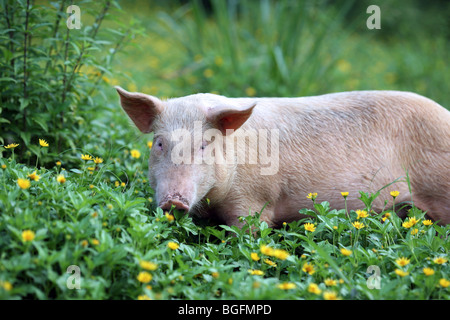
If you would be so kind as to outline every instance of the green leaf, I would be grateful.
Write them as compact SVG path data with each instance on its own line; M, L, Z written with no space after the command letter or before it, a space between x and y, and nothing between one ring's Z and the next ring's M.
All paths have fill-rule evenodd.
M47 121L49 120L47 120L42 117L32 117L32 120L41 126L41 127L44 131L46 133L48 132L48 128Z
M28 106L30 101L29 99L21 98L19 100L20 104L19 111L21 112Z

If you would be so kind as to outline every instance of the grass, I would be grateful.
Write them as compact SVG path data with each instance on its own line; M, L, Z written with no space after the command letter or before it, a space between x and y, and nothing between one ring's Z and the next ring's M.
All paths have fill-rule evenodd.
M341 208L331 208L327 202L315 203L313 211L299 210L312 218L272 229L258 219L258 212L243 218L246 226L242 229L215 225L174 212L164 212L155 206L146 175L150 136L140 136L123 117L113 85L164 97L185 95L197 92L215 92L232 96L291 96L319 94L335 91L367 89L394 89L414 91L429 97L446 106L449 100L447 87L449 73L445 71L448 46L444 33L424 34L414 37L405 35L415 32L400 14L391 25L391 35L361 29L367 18L364 10L347 18L352 7L329 7L320 2L250 2L241 7L223 7L225 2L214 0L212 12L206 12L199 4L148 6L145 2L123 5L123 16L117 15L117 20L126 25L131 16L142 20L148 37L136 37L131 48L115 57L117 76L106 72L101 80L102 94L89 97L103 104L94 121L68 129L76 149L58 152L51 139L48 147L41 147L35 140L32 153L23 145L3 150L0 162L0 299L318 299L441 299L450 299L450 271L448 259L450 226L426 225L423 212L413 207L407 221L402 221L391 211L388 219L383 212L358 219L358 213ZM361 192L361 209L370 212L370 203L376 195ZM82 154L103 158L102 164L80 159ZM70 265L79 267L80 289L72 289L78 280ZM23 189L18 185L18 178L28 180L31 187ZM13 153L21 148L25 157L17 163ZM31 155L38 153L48 161L45 167ZM429 22L440 17L439 12L431 11ZM34 172L40 177L37 182L28 177ZM383 8L382 15L387 18L391 11Z

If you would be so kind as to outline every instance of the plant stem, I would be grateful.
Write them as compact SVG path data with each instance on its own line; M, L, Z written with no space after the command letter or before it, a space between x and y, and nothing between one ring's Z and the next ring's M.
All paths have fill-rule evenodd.
M10 21L9 14L9 7L7 1L5 1L5 5L4 10L5 14L4 14L6 22L7 27L10 31L8 32L9 40L9 49L11 53L14 53L14 44L13 40L14 36L14 31L12 30L13 20L12 22L13 16L14 15L11 15L11 19ZM14 64L15 66L15 61L14 57L12 57L10 62L12 73L16 74L15 73L15 71ZM15 75L13 78L15 79Z
M25 21L24 40L23 57L24 61L23 70L23 98L27 100L27 60L28 30L29 14L30 0L27 0L27 3L25 15ZM23 128L25 132L27 129L26 119L27 117L27 111L25 106L24 110L23 123Z
M68 90L69 88L77 71L81 68L82 64L82 58L84 54L86 47L85 43L87 42L84 39L81 50L71 74L69 79L64 87L63 92L64 95ZM95 25L95 30L94 28L91 36L92 40L94 40L97 34L101 24L110 6L111 2L112 1L107 1L105 5L101 14L96 18Z
M60 5L60 7L57 13L56 20L55 18L55 23L53 29L53 34L52 39L56 38L58 31L60 22L62 15L62 11L65 6L65 4L66 0L63 0ZM46 74L50 65L51 61L53 61L53 59L49 59L47 62L43 73ZM54 46L54 44L52 43L49 48L48 55L48 57L50 57L52 53Z

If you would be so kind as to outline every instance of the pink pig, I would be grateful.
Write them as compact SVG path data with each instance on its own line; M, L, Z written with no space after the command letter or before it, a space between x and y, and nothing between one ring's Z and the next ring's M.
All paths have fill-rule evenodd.
M144 133L154 132L154 140L149 162L149 180L159 206L164 209L176 208L200 216L214 218L229 225L240 225L239 217L263 209L261 219L271 227L302 218L299 209L312 207L312 201L305 196L312 191L318 194L317 201L329 201L332 208L344 208L344 200L340 192L348 191L347 205L349 210L363 209L364 204L358 199L360 191L375 192L396 180L396 182L383 190L373 204L373 210L379 212L392 206L390 191L399 190L396 204L412 200L415 206L425 211L430 218L442 224L450 224L450 112L431 100L413 93L393 91L360 91L335 93L311 97L289 98L232 98L211 94L197 94L165 100L141 93L130 93L117 86L122 107L140 131ZM410 179L411 193L405 180L407 171ZM405 210L398 215L406 216Z

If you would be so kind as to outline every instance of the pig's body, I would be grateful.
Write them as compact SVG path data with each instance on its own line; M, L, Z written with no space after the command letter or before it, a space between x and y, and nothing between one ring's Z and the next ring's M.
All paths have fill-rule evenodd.
M399 181L384 189L373 205L373 209L379 212L392 206L392 198L388 193L394 189L400 192L395 203L413 200L416 206L427 212L428 216L445 224L450 223L450 112L431 100L413 93L390 91L355 91L300 98L230 98L209 94L199 94L164 101L148 96L154 104L159 105L157 114L152 118L151 124L156 136L163 135L179 127L191 127L190 123L196 119L203 122L206 127L220 127L231 119L225 119L223 111L214 113L217 106L227 105L247 114L233 126L237 134L239 130L258 129L279 129L279 168L275 174L261 175L261 164L256 164L170 165L164 164L162 170L160 158L165 151L151 151L149 176L159 204L164 208L169 208L171 204L201 216L210 215L230 225L239 225L238 217L260 210L265 206L260 218L272 226L302 218L298 211L303 208L312 208L312 201L305 196L312 191L318 194L316 202L329 201L332 208L344 208L344 200L340 192L348 191L347 205L349 210L364 209L364 204L358 199L359 191L374 192L402 177ZM120 90L123 105L134 95ZM412 191L412 196L405 181L407 169L409 174ZM130 103L125 109L132 118L129 110L136 104ZM209 198L209 206L204 200ZM390 202L385 206L385 200Z

